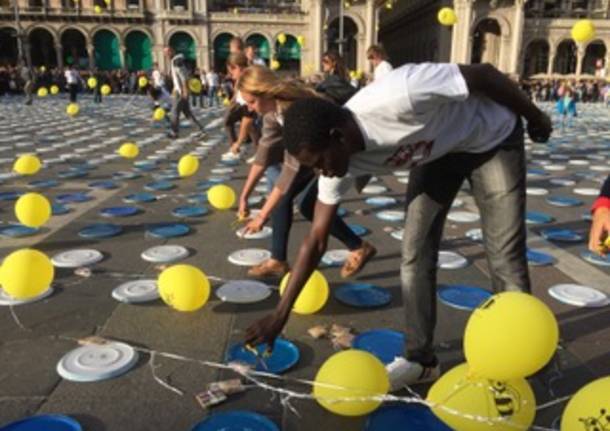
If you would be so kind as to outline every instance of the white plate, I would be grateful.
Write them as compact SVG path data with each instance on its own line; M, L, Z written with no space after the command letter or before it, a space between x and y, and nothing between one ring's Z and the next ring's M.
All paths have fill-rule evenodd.
M480 242L483 241L483 236L482 229L480 228L476 228L474 229L468 230L465 234L465 236L471 240L476 242Z
M387 187L383 186L384 185L370 184L372 185L368 185L362 189L362 193L367 194L380 194L384 193L388 190Z
M267 260L271 258L271 254L268 250L262 249L252 248L250 249L244 249L233 252L228 257L229 262L239 266L254 266L258 265Z
M323 256L321 260L324 264L331 266L339 266L344 264L348 257L350 253L350 251L346 249L335 249L331 250L328 250Z
M376 217L382 220L392 222L399 222L405 220L405 211L401 210L384 210L376 212Z
M438 257L438 261L437 266L443 269L459 269L468 266L468 260L463 256L457 253L449 251L439 251Z
M405 229L399 229L392 232L391 235L393 238L398 240L401 241L403 240L404 230Z
M60 268L77 268L85 266L90 266L103 260L103 254L97 250L91 249L74 249L54 255L51 260L54 266Z
M570 179L564 178L552 178L554 179L549 179L549 183L554 185L569 187L575 185L576 183L575 181Z
M470 223L474 222L479 221L480 215L476 213L465 211L452 211L448 213L447 218L451 221L459 223Z
M156 280L152 279L143 279L141 280L135 280L124 283L119 286L112 291L112 297L118 301L126 303L140 303L154 301L160 297Z
M89 382L105 380L111 378L116 377L130 370L136 363L138 359L138 354L133 348L123 343L113 342L101 345L87 345L79 347L69 352L61 359L57 365L57 371L61 377L67 380L78 382Z
M527 189L526 187L526 194L528 195L535 196L539 196L546 195L549 193L547 189L541 188L528 187Z
M215 293L218 298L225 302L244 304L259 302L264 300L270 296L272 292L269 286L262 282L247 280L235 280L227 283L218 288Z
M46 298L50 296L53 292L53 288L49 286L49 288L39 295L33 298L28 299L24 300L20 300L10 297L5 291L0 288L0 306L14 306L28 304L36 302Z
M587 160L577 159L572 159L574 160L569 160L569 162L568 163L575 166L586 166L590 164L591 163Z
M565 165L561 165L551 164L549 165L543 166L543 169L550 171L561 171L566 169L566 167Z
M456 208L460 208L464 205L464 201L463 200L459 198L455 198L452 203L451 206L451 208L456 209Z
M179 245L162 245L150 248L141 253L141 257L143 260L154 263L171 263L185 258L189 256L189 252L187 248Z
M609 304L609 300L608 295L596 289L586 286L574 284L559 284L551 287L548 291L552 297L561 302L571 305L583 307L601 307Z
M246 234L245 236L243 232L245 228L241 228L238 230L236 232L237 237L245 239L264 239L270 237L272 234L272 228L267 226L264 226L259 232Z
M573 192L578 195L591 196L596 196L600 193L599 189L593 188L574 188Z

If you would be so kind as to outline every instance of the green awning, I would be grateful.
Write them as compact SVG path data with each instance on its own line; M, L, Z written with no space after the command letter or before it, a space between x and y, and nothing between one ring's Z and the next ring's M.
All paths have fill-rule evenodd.
M215 57L221 60L225 60L229 57L230 53L230 41L233 36L227 33L223 33L215 38L214 43L214 51Z
M297 40L294 36L287 35L286 42L282 45L279 44L279 42L276 42L276 48L277 56L278 60L301 60L301 48Z
M270 59L270 46L267 38L262 35L258 34L252 34L246 41L246 43L252 43L257 46L257 53L258 57L268 60Z
M100 30L95 34L94 39L95 63L96 67L101 70L113 70L122 68L121 61L119 40L115 34L108 30Z
M185 59L195 62L197 58L196 50L196 46L194 41L192 37L188 34L183 32L176 32L170 39L170 45L176 52L184 55Z
M151 40L146 34L140 31L132 31L127 36L125 40L126 46L126 59L125 59L127 68L131 71L144 70L150 70L153 64Z

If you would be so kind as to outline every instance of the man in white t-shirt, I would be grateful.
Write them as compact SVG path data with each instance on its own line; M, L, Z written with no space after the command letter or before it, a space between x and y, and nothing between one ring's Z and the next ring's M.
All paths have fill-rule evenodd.
M338 206L352 179L372 174L383 175L398 169L411 169L406 198L408 206L403 239L401 266L401 280L407 327L407 357L387 366L393 391L410 384L432 381L440 376L440 368L434 351L433 336L436 323L436 266L445 217L464 180L468 180L480 211L486 251L494 290L530 291L525 242L525 157L521 117L526 117L529 136L536 142L547 142L552 129L550 119L529 100L512 81L490 65L420 64L403 66L361 90L342 108L321 99L314 98L295 101L285 112L283 138L285 147L302 165L320 170L318 198L310 232L304 239L289 282L274 313L251 326L246 333L246 343L272 343L285 325L295 300L325 251L330 227Z
M390 73L393 69L392 65L387 61L387 54L385 50L382 46L378 45L373 45L368 48L367 53L367 58L371 63L374 69L374 81L378 80Z
M80 76L74 64L70 64L64 74L69 93L69 99L71 103L76 103L77 100L78 84L79 86Z

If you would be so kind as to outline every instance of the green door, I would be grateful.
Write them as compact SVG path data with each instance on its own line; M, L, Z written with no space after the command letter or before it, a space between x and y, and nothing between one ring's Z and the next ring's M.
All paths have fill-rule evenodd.
M183 54L188 63L192 64L192 65L196 64L196 60L197 56L195 43L192 37L186 33L182 32L176 32L170 39L170 45L174 50L177 53Z
M94 36L94 41L95 63L97 68L101 70L113 70L122 68L121 62L119 41L115 34L107 30L99 30Z
M127 35L125 43L126 43L126 65L129 71L150 70L153 64L151 40L146 34L140 31L132 31Z
M224 71L225 69L226 61L230 54L230 41L233 36L227 33L224 33L217 36L214 40L214 67L216 71Z
M280 70L284 71L297 73L300 72L301 48L296 38L291 35L286 35L286 42L282 45L276 41L276 47L277 59L280 63Z
M267 38L260 34L254 34L247 38L246 42L255 44L257 47L257 55L261 58L268 60L270 59L270 46Z

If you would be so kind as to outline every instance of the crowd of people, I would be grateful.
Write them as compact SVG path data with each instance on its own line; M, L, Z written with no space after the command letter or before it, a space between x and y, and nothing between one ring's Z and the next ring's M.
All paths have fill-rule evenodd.
M591 103L603 102L607 104L610 102L610 83L602 80L564 80L555 79L551 80L525 80L521 81L521 87L532 100L536 102L557 102L563 95L563 90L569 87L574 96L576 102Z

